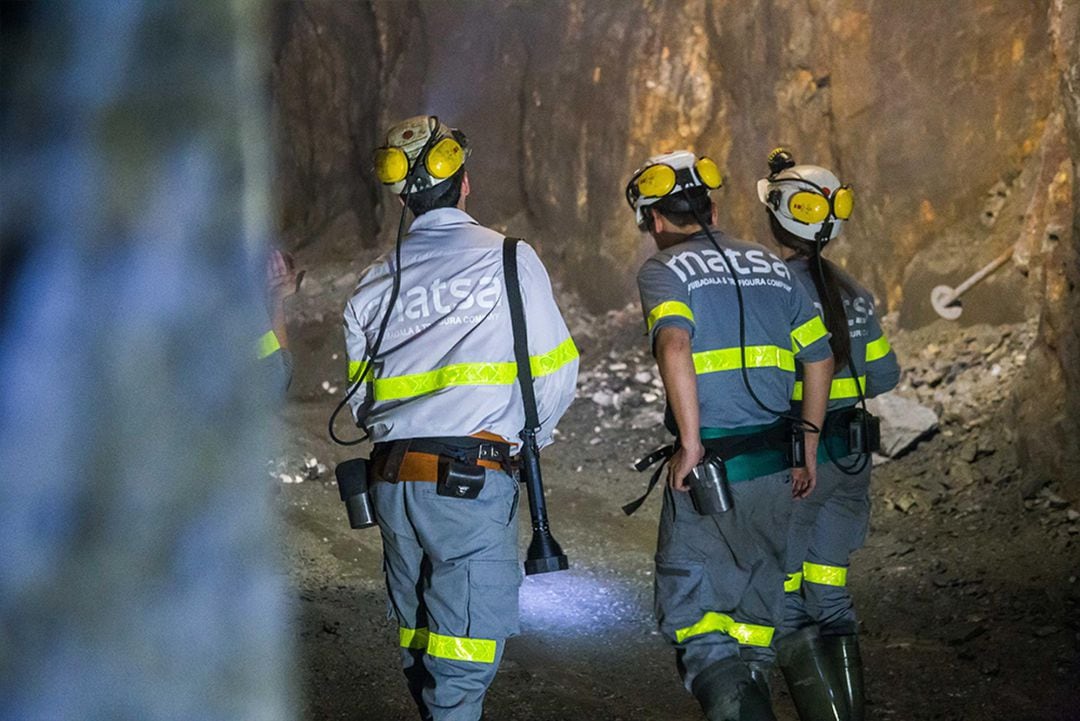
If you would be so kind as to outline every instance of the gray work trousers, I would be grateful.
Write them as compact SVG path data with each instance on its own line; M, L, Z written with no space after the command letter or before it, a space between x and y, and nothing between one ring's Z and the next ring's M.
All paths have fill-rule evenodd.
M785 548L791 505L790 471L785 471L731 484L734 508L722 514L706 517L695 512L689 494L665 489L656 556L655 609L661 633L676 646L676 665L688 691L697 675L719 661L739 656L748 662L771 663L776 656L771 646L774 629L782 618Z
M847 576L851 553L863 545L868 531L870 506L869 489L871 468L869 463L858 475L850 476L840 471L834 463L823 463L818 466L817 486L809 497L796 502L789 531L784 621L779 633L783 635L817 623L823 635L845 635L857 633L857 621L852 598L847 587ZM858 460L858 456L849 456L839 462L848 467Z
M518 483L502 471L486 470L484 486L475 500L438 496L434 482L374 483L371 489L376 515L382 534L389 617L397 617L404 672L422 718L438 721L477 721L481 718L484 696L497 671L506 638L519 633L518 591L523 576L517 552Z

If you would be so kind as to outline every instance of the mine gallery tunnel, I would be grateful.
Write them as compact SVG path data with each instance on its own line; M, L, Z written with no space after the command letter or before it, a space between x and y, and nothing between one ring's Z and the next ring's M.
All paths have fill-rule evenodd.
M12 497L0 511L0 678L0 718L224 718L392 721L418 718L400 663L408 649L474 664L487 651L463 631L450 652L418 638L387 591L397 572L377 528L351 529L334 469L373 452L371 441L341 447L328 436L328 418L365 369L345 343L342 315L370 265L393 255L402 208L373 159L393 125L412 116L432 116L467 135L468 213L481 225L528 242L545 268L579 359L576 391L541 458L551 530L569 559L568 570L525 576L519 590L520 632L507 641L484 704L487 720L650 721L703 718L701 695L683 686L671 642L653 612L660 492L629 517L622 509L649 481L632 464L672 438L664 426L669 397L649 339L658 315L639 300L638 271L658 248L627 205L626 184L648 157L682 148L714 160L724 182L711 191L722 233L781 252L757 187L774 147L829 170L855 194L854 208L826 255L877 299L875 318L900 363L899 384L868 404L882 422L882 448L872 456L868 533L842 572L858 613L867 719L1080 720L1080 249L1080 3L1075 0L867 0L392 0L237 3L210 10L119 3L108 14L78 1L66 12L5 8L4 214L0 263L0 457ZM291 285L264 357L292 357L286 397L237 350L266 331L261 286L267 248ZM414 397L444 393L454 383L431 379L422 342L408 350ZM767 669L776 719L800 718L780 668ZM482 398L488 378L437 411L450 417ZM521 559L533 533L524 489L519 516ZM332 425L337 436L359 437L345 410ZM476 719L471 711L436 710L435 719ZM516 384L509 337L501 364ZM428 420L442 437L453 418ZM421 574L419 597L439 582Z

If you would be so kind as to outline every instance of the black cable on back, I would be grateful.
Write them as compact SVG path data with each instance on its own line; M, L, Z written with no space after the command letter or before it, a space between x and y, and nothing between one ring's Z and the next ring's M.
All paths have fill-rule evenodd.
M754 402L763 410L784 420L790 421L796 429L805 432L820 433L820 429L812 423L800 417L794 416L788 411L778 411L768 406L757 396L752 387L749 377L746 360L746 330L744 302L740 284L733 266L716 240L704 218L693 202L687 189L683 188L683 194L692 213L700 226L721 257L731 276L735 286L739 310L739 331L741 376L745 387Z
M335 443L345 446L356 445L368 439L371 435L367 430L358 438L351 440L344 440L335 435L334 424L337 416L364 383L369 370L373 370L374 364L378 357L386 330L400 291L401 279L401 251L408 208L408 201L414 189L420 165L436 139L438 120L436 116L430 116L434 122L429 121L430 128L429 137L406 176L403 199L403 205L396 238L394 274L390 296L374 343L366 350L364 359L360 361L360 375L332 413L328 422L328 434Z

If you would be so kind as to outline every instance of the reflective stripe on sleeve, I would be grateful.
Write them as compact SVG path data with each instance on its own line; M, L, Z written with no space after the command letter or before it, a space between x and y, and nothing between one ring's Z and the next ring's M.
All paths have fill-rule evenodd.
M686 304L676 301L669 301L660 304L654 308L649 314L647 321L647 327L650 333L657 321L664 317L676 316L686 318L693 324L694 318L692 311Z
M857 386L854 378L837 378L833 380L831 384L829 398L830 400L854 398L859 397L859 387L865 395L866 381L866 376L859 376L859 385ZM792 400L799 401L803 399L803 381L796 381L793 391Z
M793 341L797 342L800 348L805 348L820 339L826 336L828 332L820 316L815 316L798 327L791 332L791 336Z
M517 367L515 362L481 362L452 364L421 373L374 379L374 395L376 401L388 401L416 397L454 386L511 385L517 380ZM532 375L537 378L553 374L579 357L579 352L572 338L568 337L549 352L529 357ZM358 361L349 361L349 383L356 382L365 367ZM370 378L371 374L368 370L365 378Z
M846 586L847 568L843 567L816 564L808 562L804 562L803 567L803 576L806 582L822 585L835 586L839 587Z
M768 647L771 643L774 632L773 627L742 623L737 622L728 615L707 611L700 621L689 627L675 631L676 642L681 643L688 638L706 633L715 632L725 633L736 639L740 644L753 646Z
M265 358L280 350L281 346L278 338L272 330L267 332L259 338L257 345L257 355L259 359Z
M739 347L698 352L693 354L695 370L698 375L727 370L739 370L742 366L742 355ZM786 371L795 372L794 354L790 351L776 346L746 346L746 360L748 368L758 368L775 367Z
M419 650L427 648L429 641L429 632L428 628L424 627L414 629L405 627L399 627L399 639L401 647L410 649Z
M891 351L891 347L886 337L883 335L876 340L869 343L866 347L865 361L869 363L880 359L886 356Z
M579 353L572 338L568 336L563 342L547 353L530 357L530 366L533 377L540 377L552 374L561 368L579 357ZM516 376L516 364L515 366L515 378Z
M427 644L427 654L436 657L454 660L467 661L490 664L494 662L498 643L494 640L447 636L430 632Z
M803 574L802 572L795 572L797 573L788 574L784 585L784 589L786 593L796 592L801 589Z

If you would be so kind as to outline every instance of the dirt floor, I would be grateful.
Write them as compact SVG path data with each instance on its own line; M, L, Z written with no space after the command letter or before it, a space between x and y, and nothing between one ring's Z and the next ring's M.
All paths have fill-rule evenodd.
M854 556L849 582L860 611L871 719L1058 721L1080 718L1080 618L1080 514L1053 493L1053 479L1039 478L1037 469L1017 469L1009 424L1009 383L1031 331L1021 326L960 328L939 323L915 333L895 333L892 339L906 369L900 392L935 409L940 428L908 453L874 469L872 527L867 546ZM655 630L652 614L652 566L659 493L637 515L626 519L619 506L639 493L646 480L629 463L658 442L655 421L663 400L650 371L636 310L629 309L598 318L572 317L569 321L583 353L581 395L561 424L557 444L544 454L544 467L554 532L572 561L568 572L527 578L521 590L523 634L509 641L504 662L487 698L488 719L609 721L701 719L700 711L675 674L672 652ZM344 300L346 281L318 285L297 303L294 336L300 370L284 415L285 453L269 465L278 491L294 606L304 718L385 721L416 718L397 666L396 625L387 618L378 532L349 530L330 467L365 450L334 447L326 437L326 418L340 392L340 331L335 309ZM779 676L773 686L780 720L796 719ZM522 549L530 536L522 514Z

